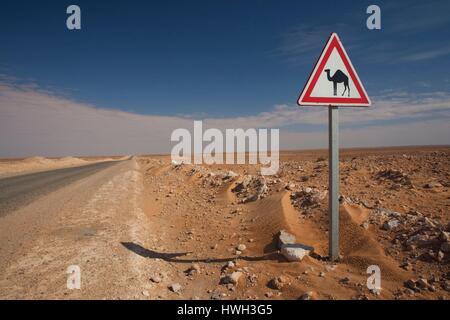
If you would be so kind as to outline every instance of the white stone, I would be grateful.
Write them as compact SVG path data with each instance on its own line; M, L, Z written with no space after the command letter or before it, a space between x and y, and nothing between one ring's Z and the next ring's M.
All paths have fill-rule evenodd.
M278 246L280 250L284 245L291 244L295 244L296 240L296 239L295 235L289 233L284 230L282 230L279 232L278 241Z
M182 288L180 284L178 283L174 283L170 285L169 288L169 289L175 293L179 293L180 292Z
M311 247L300 244L285 244L281 249L281 253L287 260L292 261L300 261L306 256L310 254L313 250L313 248Z
M247 250L246 249L246 245L242 244L240 244L237 246L237 250L242 252L243 251Z
M234 284L234 285L238 284L240 278L242 277L243 273L239 271L236 271L230 274L231 275L226 275L226 276L222 278L221 283L224 284Z

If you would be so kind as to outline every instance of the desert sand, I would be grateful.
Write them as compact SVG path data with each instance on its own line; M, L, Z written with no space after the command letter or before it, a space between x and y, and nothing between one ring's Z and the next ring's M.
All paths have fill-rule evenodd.
M140 157L139 163L144 173L146 212L157 232L141 245L150 256L162 258L175 273L183 290L181 294L172 294L165 289L166 283L159 285L159 295L165 298L238 299L415 299L449 298L450 282L449 222L450 148L400 148L344 150L341 154L341 187L342 203L340 213L341 259L337 264L327 261L328 240L327 191L327 151L282 152L279 175L262 177L255 166L216 165L212 166L172 165L168 157ZM296 236L296 243L314 247L313 253L297 262L288 262L278 249L278 236L281 229ZM370 265L380 266L382 289L380 293L370 291L365 284L369 275L365 272ZM154 274L157 279L163 276Z
M10 299L368 299L450 299L450 221L448 213L450 202L450 147L406 147L396 148L341 150L340 261L328 261L328 170L326 151L290 151L281 153L280 171L274 176L260 176L258 165L205 165L173 164L169 156L138 156L124 160L52 192L0 218L0 297ZM286 252L280 249L280 230L286 239L310 249L294 261L288 261ZM82 271L82 285L80 290L69 290L66 286L67 277L66 270L69 265L78 265ZM381 272L381 292L367 288L367 267L377 265Z

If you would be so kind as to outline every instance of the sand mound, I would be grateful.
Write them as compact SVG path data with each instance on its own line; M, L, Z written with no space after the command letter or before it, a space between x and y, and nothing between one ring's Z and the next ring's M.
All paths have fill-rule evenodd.
M68 165L72 165L83 164L87 163L87 161L79 158L73 157L64 157L57 160L60 164Z
M345 203L344 202L343 206L345 210L350 217L353 222L357 225L360 225L369 219L370 214L369 210L360 206L355 204Z
M386 255L381 245L377 242L372 234L369 230L366 230L359 225L368 218L369 214L366 208L356 205L344 203L341 207L340 214L340 248L341 252L344 256L345 262L358 268L364 270L370 265L376 265L380 267L385 278L391 280L406 279L405 273L394 260Z
M78 158L74 157L70 157L58 158L52 159L39 156L35 156L19 160L3 161L5 162L0 163L0 175L5 176L23 173L61 168L66 167L83 165L91 162Z
M328 253L328 234L325 226L321 226L313 220L304 218L295 208L290 201L290 196L287 192L282 195L274 195L251 204L247 205L252 217L255 221L252 231L261 243L266 243L265 252L276 250L275 239L278 232L283 229L295 235L298 243L314 247L315 253L325 257ZM364 273L369 265L377 265L381 268L386 279L407 279L405 273L392 258L388 257L381 246L375 239L371 232L365 229L360 225L369 218L369 211L363 207L351 204L343 204L340 211L340 252L344 257L344 261Z
M298 242L306 245L313 246L318 254L325 254L327 239L322 230L316 226L311 222L307 220L301 219L297 211L292 207L289 197L289 193L273 195L255 202L249 203L245 205L245 209L249 212L249 218L252 222L251 231L256 243L261 243L263 247L262 250L265 252L272 252L277 250L277 236L280 230L285 230L295 235ZM231 190L232 186L227 189L227 197L231 202L235 197Z
M32 163L39 164L50 164L54 162L53 160L43 157L39 156L35 156L33 157L29 157L22 160L22 162L28 164Z

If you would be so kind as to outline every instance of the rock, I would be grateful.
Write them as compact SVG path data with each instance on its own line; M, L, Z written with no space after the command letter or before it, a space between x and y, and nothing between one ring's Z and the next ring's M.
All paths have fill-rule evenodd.
M406 262L402 264L401 263L400 267L408 271L409 269L410 271L412 267L411 263L407 262Z
M430 182L424 185L424 188L429 189L438 188L443 187L442 184L441 184L437 182L433 181L434 182Z
M343 277L345 278L342 278L338 281L342 284L348 284L350 281L351 280L347 277Z
M325 272L320 272L319 275L319 277L325 277Z
M416 281L415 281L411 279L410 279L405 282L405 287L410 289L414 291L415 290L417 290Z
M222 294L219 292L216 291L212 293L210 297L213 300L221 300L222 298Z
M285 189L291 191L293 191L295 189L296 185L294 183L290 183L286 185Z
M190 268L189 268L185 271L188 275L193 276L191 275L199 274L201 270L199 265L195 263L193 264L192 264Z
M398 183L394 184L391 186L392 191L393 190L399 190L402 186L402 184Z
M225 177L224 178L228 180L228 179L232 179L240 175L238 175L238 174L232 171L228 171Z
M235 267L235 263L232 261L228 261L226 265L226 268L234 268Z
M284 230L280 230L278 236L278 246L280 250L284 245L290 244L294 244L296 241L296 236L289 233Z
M371 289L370 292L375 295L379 295L378 296L381 294L381 290L379 289Z
M445 253L450 253L450 244L449 242L445 242L443 243L442 243L440 247L440 251L444 252Z
M429 240L429 237L426 235L417 234L412 236L407 239L405 244L408 246L409 245L415 244L420 245L426 244Z
M311 247L300 244L287 244L282 246L281 250L281 254L289 261L300 261L306 256L310 254L314 249Z
M396 219L392 219L390 220L385 222L382 227L383 229L384 230L389 231L394 229L398 227L399 225L399 221Z
M290 196L291 202L293 206L299 209L306 210L313 209L319 207L322 200L324 200L327 195L327 191L321 192L319 190L310 188L306 188L297 192L293 192Z
M264 176L259 176L245 175L235 186L232 190L232 192L236 193L237 197L239 198L239 202L244 203L255 201L262 198L266 196L268 191L268 187Z
M421 289L425 289L429 287L429 285L426 279L420 278L420 279L415 282L417 283L415 283L417 287Z
M248 278L250 282L251 283L255 284L257 282L258 276L255 274L251 274L253 275L249 275Z
M410 178L405 174L402 172L398 170L390 169L386 169L388 170L383 170L378 172L375 176L376 179L383 180L389 180L398 184L410 186L412 185Z
M426 225L431 228L435 228L437 227L437 223L434 221L426 217L424 219L425 226Z
M300 297L300 300L314 300L313 298L315 294L314 293L313 291L309 291L305 293Z
M230 284L237 285L239 281L243 274L243 273L239 271L235 271L229 275L222 277L220 283L223 284Z
M450 292L450 281L446 281L443 286L443 289L447 291L448 292Z
M142 296L143 295L147 297L151 296L150 295L148 290L143 290L142 292Z
M279 276L270 280L268 284L269 287L276 290L280 290L287 284L288 280L287 278L283 276Z
M259 195L258 194L255 194L251 195L247 197L242 200L243 203L251 202L255 201L259 199Z
M450 242L450 233L448 232L442 231L439 236L439 240L442 241L446 242Z
M236 249L239 251L241 251L241 252L246 250L246 245L242 244L239 244Z
M311 178L307 175L303 176L299 179L303 182L305 182L309 180Z
M156 283L160 283L162 280L160 276L156 275L154 276L153 276L149 279L153 282Z
M177 293L181 292L182 287L181 286L179 283L174 283L168 286L170 287L168 287L172 292Z

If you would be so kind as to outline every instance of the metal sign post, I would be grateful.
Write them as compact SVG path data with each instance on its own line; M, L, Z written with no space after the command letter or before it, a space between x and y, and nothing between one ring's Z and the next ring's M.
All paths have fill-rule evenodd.
M339 129L339 120L338 107L329 105L328 109L329 119L329 162L329 257L331 261L336 261L339 257Z

